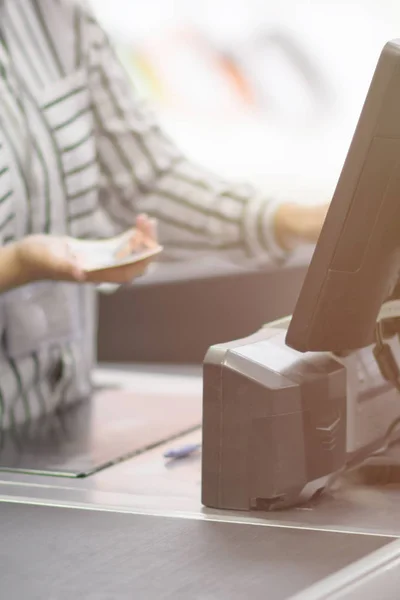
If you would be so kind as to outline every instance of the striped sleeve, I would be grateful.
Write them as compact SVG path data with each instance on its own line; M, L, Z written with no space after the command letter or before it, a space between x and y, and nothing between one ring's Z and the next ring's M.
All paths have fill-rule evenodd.
M287 256L275 241L272 223L277 203L249 185L231 184L186 159L160 128L150 110L137 96L106 35L93 17L83 12L82 32L87 51L91 94L96 124L97 148L102 175L104 208L119 228L132 226L135 214L146 213L158 220L159 238L165 249L165 255L171 260L181 260L194 255L225 254L229 260L239 263L249 260L281 262Z

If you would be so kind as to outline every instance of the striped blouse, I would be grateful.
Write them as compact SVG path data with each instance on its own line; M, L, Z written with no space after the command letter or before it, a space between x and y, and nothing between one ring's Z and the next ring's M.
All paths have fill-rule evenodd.
M230 184L187 160L161 130L148 107L137 97L104 32L88 9L69 0L0 0L0 238L3 245L32 233L67 234L81 238L107 237L132 226L136 214L144 212L158 219L160 240L169 260L181 260L202 252L224 254L236 263L251 258L280 260L282 253L274 241L270 225L275 204L248 185ZM93 291L73 284L40 283L0 295L0 430L37 418L40 414L54 410L61 403L74 401L90 392L90 368L93 362L94 334Z

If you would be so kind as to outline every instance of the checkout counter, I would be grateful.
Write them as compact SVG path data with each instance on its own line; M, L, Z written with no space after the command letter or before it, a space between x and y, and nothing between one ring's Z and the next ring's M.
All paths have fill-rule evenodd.
M18 599L26 598L139 599L241 599L250 594L253 599L287 600L298 594L305 600L328 598L379 598L369 588L358 595L326 595L330 589L335 590L361 571L379 578L379 570L398 563L400 528L400 489L395 487L368 487L357 482L343 480L328 494L304 506L278 512L241 512L206 509L201 504L201 454L199 450L180 460L163 458L167 450L201 442L202 396L201 369L195 366L154 366L132 365L102 365L95 373L96 392L91 401L80 405L21 439L2 438L3 457L7 457L9 466L0 472L0 535L2 542L0 569L0 597ZM399 578L398 570L392 568L393 587Z
M193 309L184 323L181 288L176 308L177 287L166 287L164 299L157 286L107 298L100 310L100 323L107 327L107 313L114 302L113 331L100 331L100 367L94 372L96 387L92 397L22 432L9 431L0 438L0 598L65 600L74 597L84 600L192 600L296 600L397 600L400 575L400 486L385 479L378 486L351 477L342 467L362 450L366 458L371 439L377 451L389 423L398 423L400 378L391 381L368 352L361 371L353 360L365 345L359 337L376 325L377 312L385 298L376 297L376 305L366 303L372 296L368 278L353 284L359 295L345 296L351 285L336 285L324 304L316 304L323 327L313 327L315 308L303 288L292 321L292 344L285 345L284 332L272 324L255 340L225 343L259 329L266 322L292 312L305 270L290 278L293 295L284 293L284 269L276 277L283 277L280 290L263 273L255 284L245 275L237 287L227 278L224 296L233 301L233 327L216 281L212 281L212 303L205 284L190 286L198 295L191 299L188 285L186 306ZM384 286L396 276L398 239L397 214L400 180L396 169L396 193L389 195L387 220L381 224L372 213L367 220L361 196L355 221L358 238L350 230L342 255L354 262L353 239L371 240L377 245L367 267ZM293 431L304 456L312 455L314 466L312 485L323 475L335 475L334 486L284 510L263 510L282 497L276 483L289 484L311 474L301 452L293 452ZM332 272L331 264L321 266L332 246L331 231L341 231L347 208L333 202L327 218L333 223L322 232L314 268L321 279ZM201 443L211 480L222 489L203 507ZM200 363L208 346L223 343L209 354L204 399ZM378 358L392 353L379 326ZM129 303L131 293L142 294L142 304L132 301L130 315L121 309ZM354 336L353 345L331 345L329 340ZM181 459L168 458L171 450L194 449ZM332 355L332 349L357 350L354 354ZM281 416L295 423L292 429L282 426ZM252 311L241 310L251 294ZM142 319L144 306L153 329ZM389 153L393 166L397 169L398 157ZM305 282L314 276L310 263ZM210 406L218 418L208 418ZM362 317L368 328L356 325ZM399 150L398 140L388 148ZM249 312L252 322L240 318ZM158 312L152 311L151 293ZM289 472L288 482L280 475ZM357 277L362 269L351 270ZM273 300L268 311L267 298ZM135 330L133 343L129 332Z
M249 594L255 600L291 600L378 598L371 590L379 588L381 574L390 572L393 590L397 586L400 527L400 487L373 486L342 478L330 492L299 507L267 512L207 509L201 503L202 375L199 358L208 346L258 329L264 321L292 311L304 276L305 265L281 270L280 274L238 274L212 281L214 294L235 299L232 318L221 322L222 302L215 302L214 327L203 328L202 335L188 347L188 360L182 361L182 343L191 331L178 326L180 314L171 301L181 283L145 287L104 298L100 330L100 363L94 374L95 391L92 398L24 431L4 433L1 439L0 498L0 598L61 600L73 597L84 599L168 599L241 600ZM143 342L132 347L130 357L121 345L106 355L107 313L112 303L127 304L130 292L151 307L150 295L158 295L157 306L163 305L163 293L170 319L162 318L168 330L163 332L159 354L150 356ZM243 324L237 317L250 290L256 309ZM164 458L167 451L185 448L195 449L182 459ZM141 319L141 307L132 300L132 330ZM354 596L352 588L367 580L375 579L374 585ZM263 278L276 277L275 295L267 294ZM196 332L200 330L195 314L201 305L201 296L190 315ZM207 296L209 282L200 280L193 287ZM172 354L167 361L167 342ZM115 330L125 332L122 322Z

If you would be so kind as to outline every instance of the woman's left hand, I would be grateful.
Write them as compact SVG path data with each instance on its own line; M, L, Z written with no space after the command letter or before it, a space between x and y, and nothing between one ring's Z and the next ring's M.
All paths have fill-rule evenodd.
M277 240L281 247L287 250L291 250L302 244L315 244L319 237L330 203L310 205L304 204L287 203L280 206L275 215L275 233Z
M158 246L157 237L157 230L155 220L151 219L146 215L139 215L135 225L123 246L117 252L115 256L116 260L122 260L134 252L137 251L155 248ZM87 273L86 280L95 283L110 283L119 285L132 282L136 278L145 274L155 257L151 257L138 262L90 272Z
M150 219L147 215L140 215L137 219L135 228L131 229L131 234L121 248L119 248L115 255L115 259L122 260L134 252L141 250L154 248L158 246L156 222L154 219Z

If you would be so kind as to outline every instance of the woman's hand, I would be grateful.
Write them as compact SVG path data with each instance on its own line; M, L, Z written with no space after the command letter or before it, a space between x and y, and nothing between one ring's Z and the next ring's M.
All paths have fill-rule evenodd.
M122 260L136 251L150 249L158 247L156 222L145 215L141 215L137 218L135 228L131 230L131 234L121 248L119 248L115 255L115 259ZM155 258L151 257L136 263L128 264L116 267L99 270L87 273L87 281L98 283L110 283L117 284L130 283L136 278L143 275Z
M15 256L15 268L18 279L22 284L42 280L73 281L84 281L86 276L78 257L74 255L70 249L67 237L37 234L28 236L13 244Z
M67 237L47 235L31 235L6 247L0 248L0 266L4 263L3 276L4 282L0 276L0 291L26 284L34 281L47 280L80 282L113 283L127 283L144 273L151 262L152 258L133 264L95 272L85 272L83 264L79 257L72 252ZM127 242L126 256L138 247L152 248L157 244L155 223L146 216L142 215L137 219L136 226L132 231L132 235Z
M290 250L299 245L304 244L316 244L323 225L329 207L329 203L313 205L288 203L280 206L275 215L275 233L278 243L285 249Z

